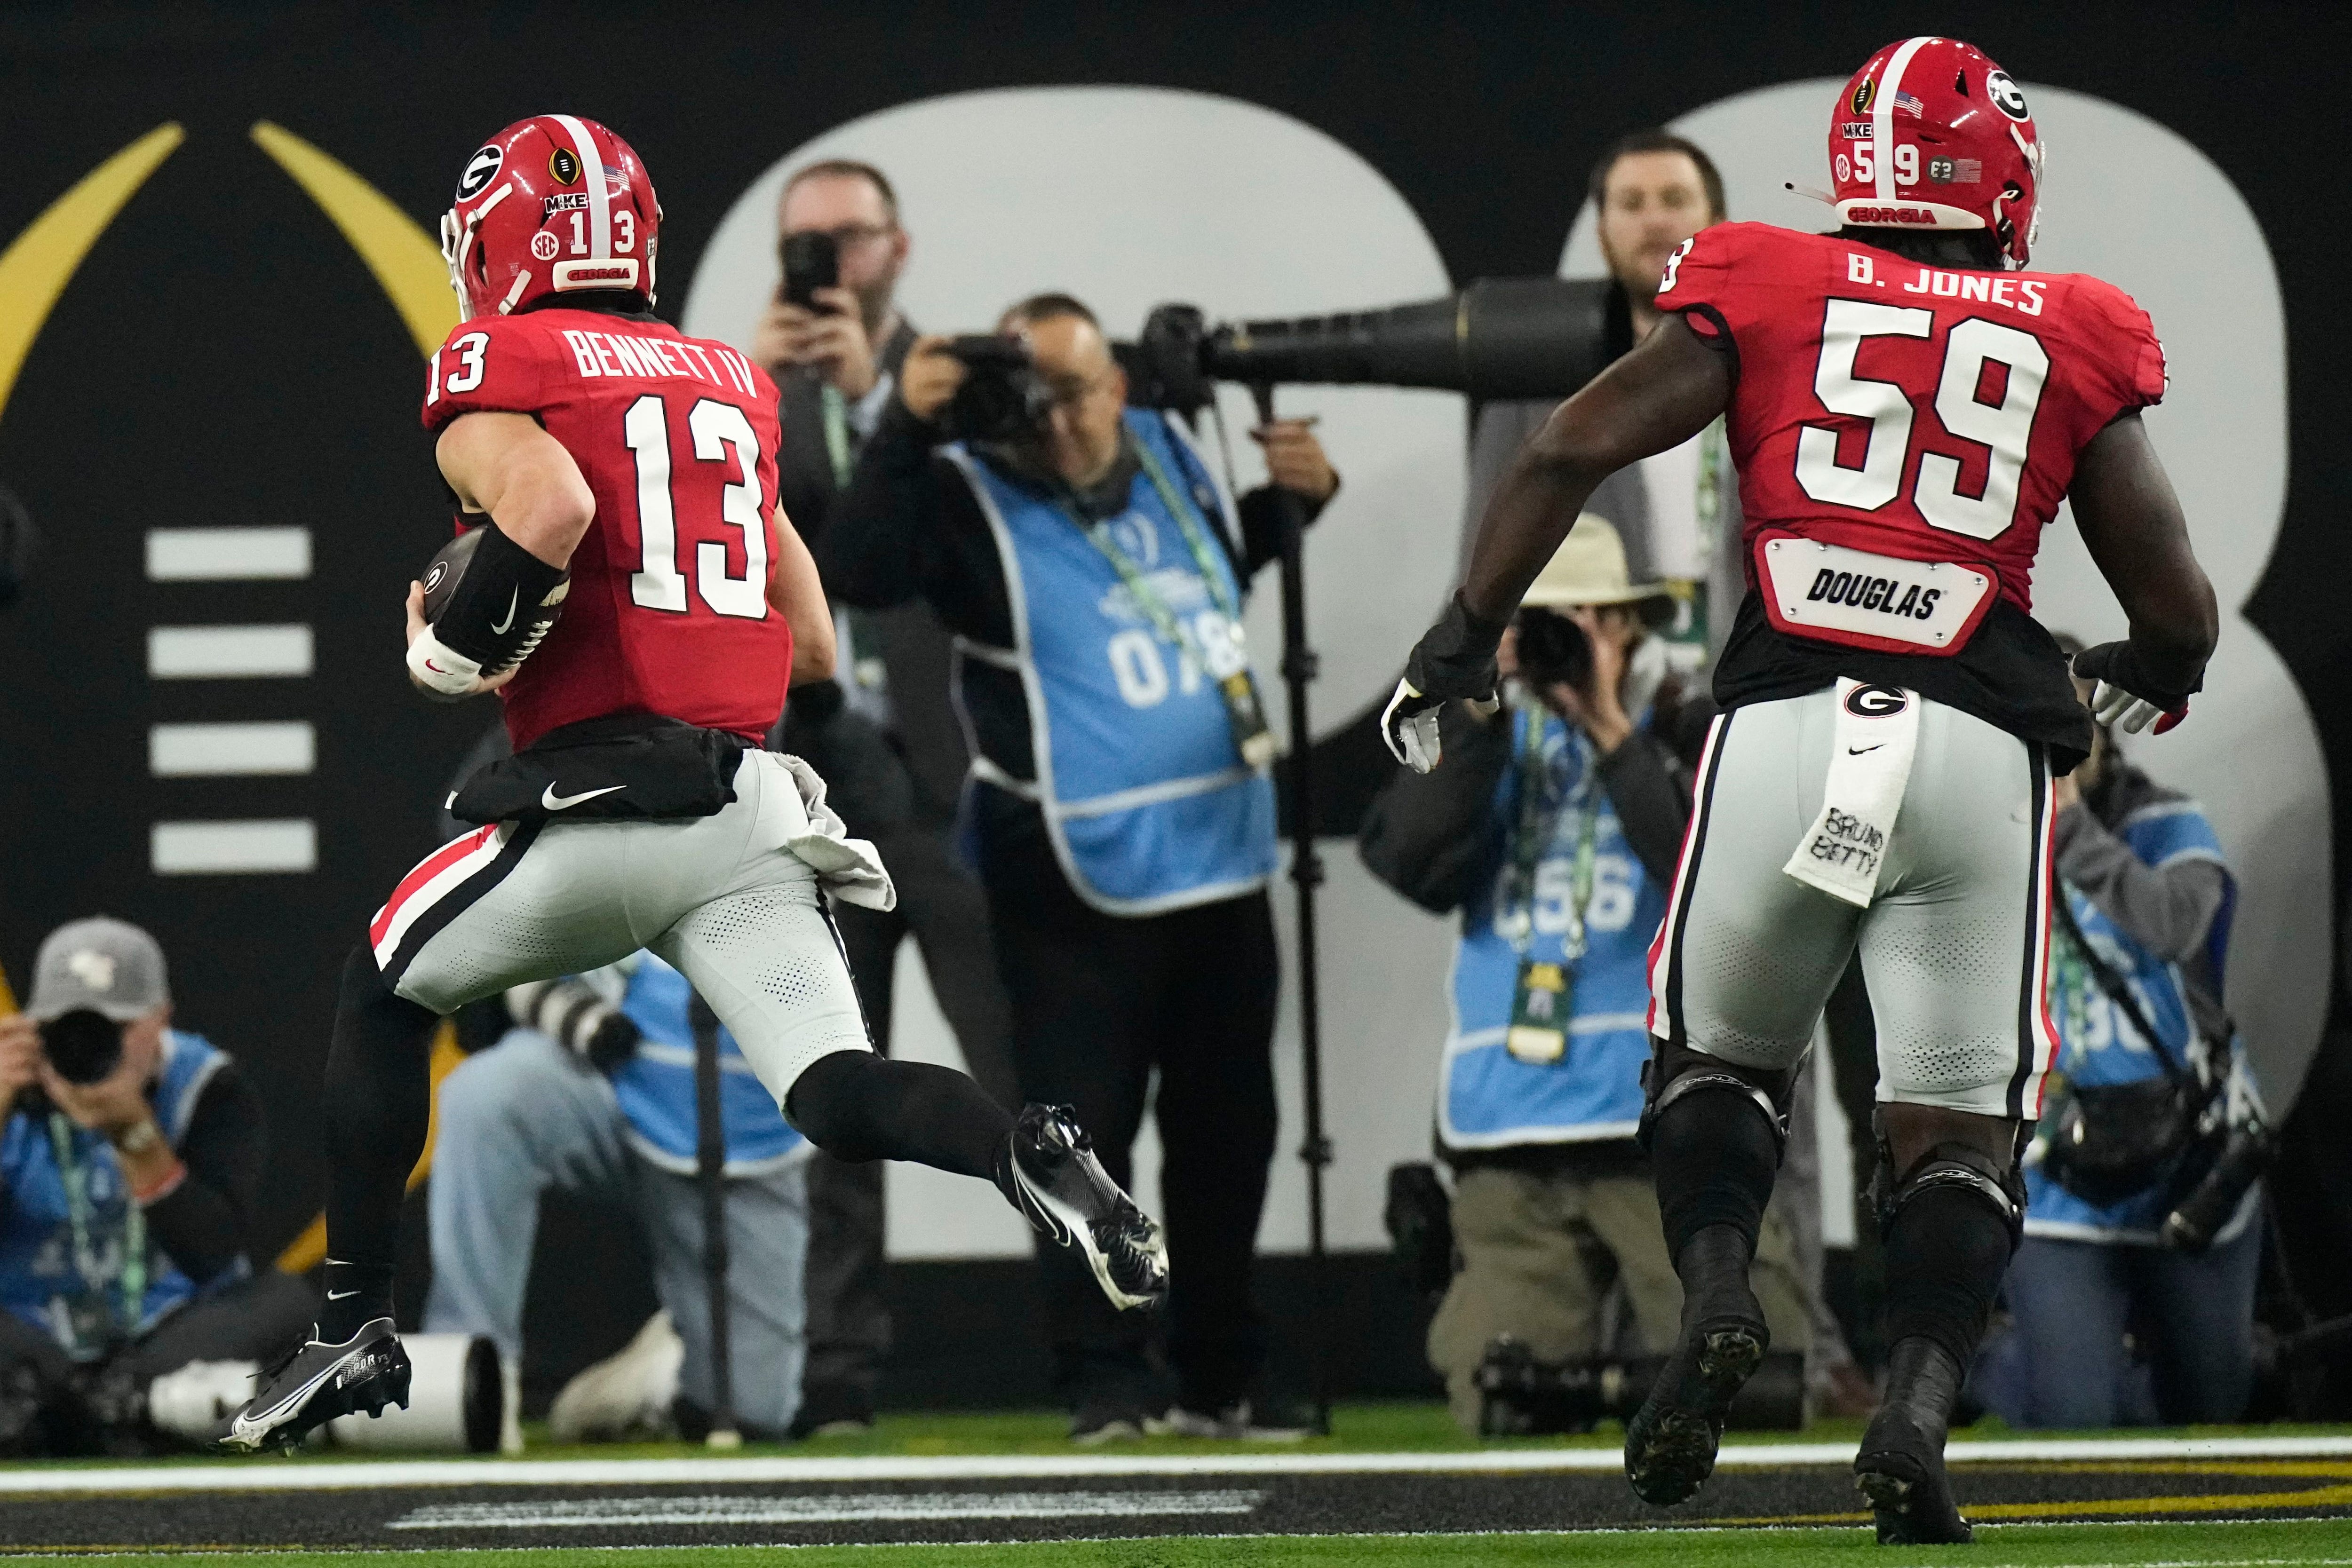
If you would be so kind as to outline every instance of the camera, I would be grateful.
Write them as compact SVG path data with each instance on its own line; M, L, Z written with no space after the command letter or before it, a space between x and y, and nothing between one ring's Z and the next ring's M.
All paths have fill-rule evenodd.
M1042 433L1054 401L1053 392L1034 368L1027 348L1018 340L1000 335L966 335L950 339L942 349L963 364L967 373L939 418L950 439L1003 443Z
M1517 613L1517 657L1519 678L1538 693L1562 683L1581 691L1592 675L1592 657L1590 641L1580 627L1567 617L1540 607L1524 607Z
M114 1071L121 1061L123 1026L97 1010L86 1008L70 1010L38 1026L43 1054L60 1079L79 1086L100 1082Z
M1479 279L1455 294L1379 309L1211 326L1198 307L1165 304L1152 310L1136 341L1113 345L1130 382L1130 402L1189 415L1209 405L1215 380L1265 386L1279 383L1368 384L1450 390L1481 399L1567 397L1607 368L1611 285L1606 280L1531 277Z
M1589 1431L1601 1419L1631 1420L1666 1366L1666 1356L1585 1355L1559 1362L1541 1362L1525 1343L1506 1333L1492 1340L1473 1378L1480 1397L1480 1434L1486 1437L1542 1435ZM1726 1424L1735 1430L1797 1430L1803 1425L1804 1359L1801 1351L1769 1351L1730 1405Z
M839 245L832 235L820 231L802 231L784 235L778 246L783 276L782 292L785 302L810 310L824 310L814 296L816 290L839 287Z

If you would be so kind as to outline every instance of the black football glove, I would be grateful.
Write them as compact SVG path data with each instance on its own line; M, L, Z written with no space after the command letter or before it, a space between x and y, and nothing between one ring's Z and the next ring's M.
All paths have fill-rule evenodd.
M1463 700L1483 716L1497 707L1496 651L1509 622L1486 621L1470 613L1456 592L1440 621L1419 641L1409 658L1405 673L1381 717L1381 736L1393 758L1418 772L1427 773L1440 764L1439 713L1446 700Z
M2090 705L2096 721L2103 725L2117 725L2127 733L2137 734L2154 721L2154 734L2164 734L2186 719L2190 695L2201 686L2201 668L2183 685L2167 680L2152 669L2149 656L2127 639L2102 643L2084 650L2071 663L2075 677L2095 682Z

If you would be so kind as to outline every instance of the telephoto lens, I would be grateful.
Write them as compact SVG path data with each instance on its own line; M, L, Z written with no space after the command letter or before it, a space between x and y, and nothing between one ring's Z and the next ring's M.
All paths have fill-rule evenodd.
M2243 1196L2268 1166L2274 1151L2274 1140L2268 1127L2257 1119L2231 1127L2221 1151L2210 1170L2164 1220L2160 1228L2160 1242L2167 1248L2188 1252L2204 1252L2235 1214Z
M44 1055L61 1079L77 1085L86 1085L104 1080L117 1068L122 1055L122 1026L92 1009L76 1009L41 1025L39 1031Z

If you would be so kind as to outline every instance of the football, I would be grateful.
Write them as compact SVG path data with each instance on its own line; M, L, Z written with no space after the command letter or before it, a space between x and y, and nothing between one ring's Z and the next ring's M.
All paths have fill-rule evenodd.
M421 578L424 588L423 615L428 623L436 622L448 603L478 544L482 530L478 526L467 529L444 546L432 558Z

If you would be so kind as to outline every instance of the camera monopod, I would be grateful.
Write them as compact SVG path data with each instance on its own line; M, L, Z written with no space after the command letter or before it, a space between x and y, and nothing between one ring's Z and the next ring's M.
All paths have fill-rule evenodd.
M726 1138L721 1103L718 1018L698 992L689 992L689 1021L694 1039L697 1137L697 1175L702 1209L706 1288L709 1302L713 1389L708 1446L730 1450L742 1445L732 1400L729 1277L730 1262L726 1226Z
M1311 1322L1327 1322L1330 1309L1324 1178L1333 1155L1324 1126L1319 1051L1319 1001L1315 891L1324 878L1317 844L1308 686L1318 674L1318 659L1307 641L1303 551L1306 514L1302 497L1276 486L1283 643L1281 667L1286 695L1288 738L1287 758L1293 859L1289 875L1295 889L1297 929L1301 1070L1305 1130L1299 1155L1307 1176ZM1318 1431L1329 1433L1331 1404L1326 1335L1312 1335L1312 1389ZM1274 385L1262 382L1250 387L1261 424L1275 419Z

